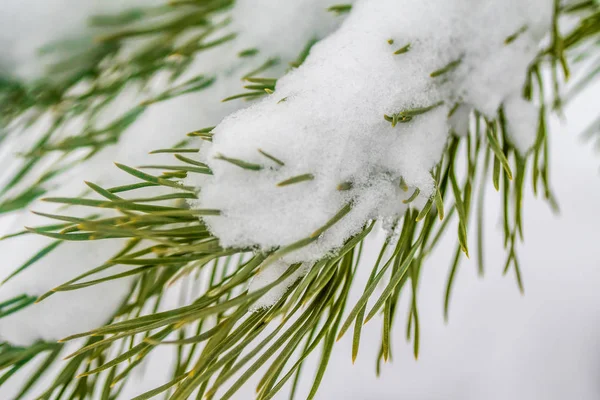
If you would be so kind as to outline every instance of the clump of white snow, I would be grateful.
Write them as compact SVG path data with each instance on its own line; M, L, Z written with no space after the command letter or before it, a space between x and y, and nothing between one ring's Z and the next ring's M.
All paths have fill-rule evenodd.
M519 94L513 94L506 99L503 104L507 125L506 127L509 139L521 155L525 155L528 150L532 148L535 142L538 128L539 112L535 105L525 100Z
M315 261L338 248L372 218L400 217L408 206L402 203L418 188L421 193L411 205L421 207L433 195L435 187L431 172L443 153L449 133L467 134L470 110L476 109L492 119L505 101L510 133L517 147L523 152L532 144L531 132L536 133L529 106L517 96L523 85L528 67L538 52L540 42L551 26L553 1L492 0L488 1L464 0L362 0L355 4L349 16L338 31L314 46L304 64L278 81L275 93L257 104L231 115L213 130L213 142L202 149L200 160L211 166L214 176L189 176L187 183L201 188L201 199L192 207L222 210L222 215L204 218L224 246L241 247L252 246L264 250L288 245L309 237L350 203L352 210L311 244L287 255L280 261L286 264ZM289 185L277 185L300 175L306 178ZM339 190L338 185L351 182L349 190ZM276 158L280 163L264 156L259 149ZM408 187L408 191L400 190L401 179Z
M310 264L303 264L281 282L269 290L252 305L252 310L256 311L262 308L269 307L276 303L295 282L309 271L311 266ZM277 261L260 270L250 283L248 289L249 293L255 292L278 280L288 269L289 265L281 261Z

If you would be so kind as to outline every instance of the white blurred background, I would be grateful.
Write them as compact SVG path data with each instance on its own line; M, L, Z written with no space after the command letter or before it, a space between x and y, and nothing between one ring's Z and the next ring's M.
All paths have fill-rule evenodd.
M524 205L525 243L518 249L526 294L520 295L512 269L506 276L502 275L505 259L499 220L500 199L489 183L486 198L486 270L484 278L479 278L475 261L463 260L457 274L447 325L443 317L443 296L450 264L456 244L453 228L423 267L419 297L421 326L421 348L418 362L412 355L412 345L406 343L404 336L407 306L399 309L392 347L394 360L384 365L380 378L375 375L375 362L380 343L380 321L374 318L365 328L358 359L353 366L350 354L351 334L347 334L334 348L331 362L317 399L380 400L408 399L413 400L549 399L600 399L600 156L590 143L583 143L579 134L598 114L600 109L600 85L596 84L567 107L564 120L553 119L551 126L551 180L561 209L560 215L554 215L546 203L528 192ZM13 61L27 58L32 49L42 44L45 37L68 32L81 25L81 18L99 3L88 0L0 0L0 64L10 69ZM128 399L167 381L169 355L162 347L145 367L145 374L137 376L129 385L121 398ZM299 399L305 397L312 383L314 359L305 366ZM233 398L242 400L253 398L254 386L250 384ZM41 21L64 14L65 23L55 27ZM367 248L365 263L376 256L378 242ZM10 399L10 390L3 388L0 392L0 399ZM285 389L277 399L287 399ZM364 267L361 272L365 279L369 271ZM355 297L362 284L355 284Z

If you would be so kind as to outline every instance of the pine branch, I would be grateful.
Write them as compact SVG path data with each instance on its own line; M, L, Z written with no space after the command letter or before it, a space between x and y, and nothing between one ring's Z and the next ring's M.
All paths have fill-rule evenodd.
M49 399L71 390L82 398L91 398L102 385L103 398L113 398L129 375L158 346L175 346L178 354L172 380L136 398L146 399L166 392L171 399L188 399L191 395L230 399L247 380L259 371L263 374L257 389L259 399L271 399L293 378L296 383L303 363L319 346L323 350L309 398L314 397L323 378L334 342L354 327L352 358L357 358L363 324L382 312L383 331L379 362L392 358L391 343L400 295L408 289L412 293L406 331L416 358L420 348L417 288L423 263L456 214L458 221L458 244L447 282L444 310L447 318L453 286L462 254L469 256L468 236L474 202L477 197L477 255L483 272L483 193L485 182L493 184L501 197L505 246L507 250L506 272L513 270L519 287L523 290L516 245L523 236L522 203L530 164L532 188L554 206L555 200L550 187L546 95L541 69L551 67L554 71L554 97L559 100L557 87L568 76L570 51L590 41L598 41L600 11L596 2L586 2L556 11L555 21L561 13L585 12L578 25L563 36L554 28L551 46L541 53L529 70L525 93L529 100L539 95L540 103L537 135L533 150L521 155L510 139L502 108L493 120L477 111L471 115L473 130L468 135L451 137L441 162L431 171L436 190L421 209L413 205L421 189L416 187L406 200L409 209L393 228L397 235L386 240L360 298L347 312L348 294L354 281L363 241L371 232L376 221L369 221L339 248L314 263L307 274L294 282L274 306L250 312L258 301L302 267L301 263L294 264L281 276L255 292L247 290L250 280L282 257L318 241L346 217L354 205L350 200L313 234L297 242L262 251L254 248L223 248L203 218L228 218L218 210L193 209L172 200L193 200L202 194L196 188L184 186L178 180L195 174L210 175L210 167L183 154L198 152L196 148L175 147L154 152L175 154L174 164L145 166L165 172L156 176L122 164L117 167L137 180L135 184L111 188L89 185L102 199L83 197L46 199L53 202L69 205L64 214L43 214L53 222L29 231L61 241L88 241L115 238L123 241L123 250L93 270L59 286L35 300L42 301L57 292L76 290L114 280L135 277L134 288L111 322L96 329L65 338L63 342L87 337L85 345L75 352L42 398ZM210 78L201 76L171 88L105 128L88 135L51 143L52 132L34 146L29 157L40 157L48 152L107 145L94 136L111 136L127 128L149 104L210 86ZM199 9L169 22L141 29L123 29L102 39L108 44L155 32L179 33L187 24L204 26L207 14L224 10L230 2L198 0L174 3L174 7L190 7ZM6 344L0 348L0 368L9 370L0 378L3 382L39 354L49 355L39 373L50 366L63 345L39 343L23 350ZM158 311L166 286L183 279L200 283L196 297L190 304L165 311ZM258 149L265 166L221 155L218 159L257 174L264 169L288 165L277 157ZM276 79L255 77L261 72L254 71L247 79L249 92L236 97L259 97L275 89ZM392 125L418 118L442 104L435 104L385 116ZM0 208L9 213L44 193L30 189L7 200ZM1 313L16 312L33 300L27 297L17 297L0 305ZM100 18L96 23L111 25L140 20L140 15L132 12L115 19ZM148 186L161 186L171 192L158 198L136 194ZM309 172L278 183L282 186L306 184L316 176ZM140 66L156 63L156 71L165 68L164 60L149 53L140 58ZM7 192L34 167L29 160L3 191ZM73 206L95 208L97 212L83 219L71 216ZM430 75L440 80L459 66L458 59ZM16 114L41 105L23 97ZM212 126L189 134L212 141ZM10 102L23 95L13 83L7 85ZM353 182L339 182L338 191L352 191ZM119 265L135 266L125 272L106 273ZM378 298L372 298L376 288L381 282L387 284ZM71 116L65 112L54 124L60 125ZM456 165L464 161L466 173L459 175ZM40 375L36 373L23 390L24 394ZM343 5L330 10L337 13L350 11ZM398 187L409 189L403 179L398 178ZM111 209L116 215L104 214ZM155 204L169 201L172 205Z

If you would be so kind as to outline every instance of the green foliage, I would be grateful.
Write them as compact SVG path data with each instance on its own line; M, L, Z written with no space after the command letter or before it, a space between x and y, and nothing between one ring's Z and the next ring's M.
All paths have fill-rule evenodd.
M334 5L328 8L328 11L332 12L338 15L344 14L350 12L352 8L352 4L340 4L338 5Z

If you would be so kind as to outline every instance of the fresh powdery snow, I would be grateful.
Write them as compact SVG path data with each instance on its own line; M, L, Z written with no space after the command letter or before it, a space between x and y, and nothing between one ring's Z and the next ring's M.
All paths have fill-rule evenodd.
M310 41L323 37L336 28L344 18L326 10L336 2L329 0L296 0L292 2L277 0L239 0L231 11L232 22L226 29L239 34L236 39L199 55L193 65L180 80L184 81L201 73L216 77L215 83L204 91L163 103L153 104L133 127L126 131L116 147L109 147L53 183L47 196L80 196L86 188L82 182L86 180L108 187L131 183L133 178L115 169L110 163L115 160L134 167L143 164L159 164L171 155L147 156L149 151L173 146L182 139L183 133L202 127L214 125L227 115L245 105L243 101L220 103L223 98L241 92L244 84L240 78L261 65L269 58L280 57L281 63L271 73L281 75L288 66L288 62L294 61ZM54 340L97 327L107 322L130 291L132 280L122 279L71 292L59 293L0 320L0 339L19 345L29 345L38 340ZM49 254L0 287L0 302L22 294L38 296L75 277L101 265L120 250L125 242L118 240L61 243ZM4 256L0 279L5 277L50 243L50 239L33 235L0 241L0 251ZM140 94L133 88L115 103L113 114L107 116L107 123L150 96L147 92ZM66 210L52 203L36 202L29 208L50 213L88 215L98 211L91 209ZM13 231L20 231L25 226L49 225L50 220L25 212L13 222ZM252 59L238 57L239 51L257 48L260 53ZM159 74L153 83L157 93L163 88L166 80ZM16 139L12 144L17 153L23 144ZM155 192L156 187L146 191L149 196L164 194ZM119 273L120 266L107 271L111 274ZM70 125L70 132L77 128ZM215 38L224 34L220 31Z
M352 210L311 244L289 254L259 273L249 290L255 290L276 279L293 263L311 263L334 251L373 218L388 220L401 216L408 207L402 203L418 188L421 194L411 205L421 207L434 193L435 187L431 172L443 153L450 132L466 135L471 110L476 109L492 119L500 106L505 103L510 137L519 151L525 154L534 141L537 124L533 106L520 97L528 65L532 62L551 27L553 0L359 0L339 30L314 46L304 64L278 81L275 92L264 100L229 116L213 130L213 144L204 144L199 157L212 168L213 176L191 175L185 182L201 188L200 198L192 207L221 210L221 216L206 217L207 224L224 246L256 248L266 250L288 245L309 237L350 203ZM259 305L266 306L277 300L290 284L286 282ZM301 177L296 184L277 185L294 177ZM400 188L401 178L410 187L407 192ZM339 190L338 185L351 183L350 190ZM460 107L449 117L456 104ZM278 20L273 14L268 21Z

